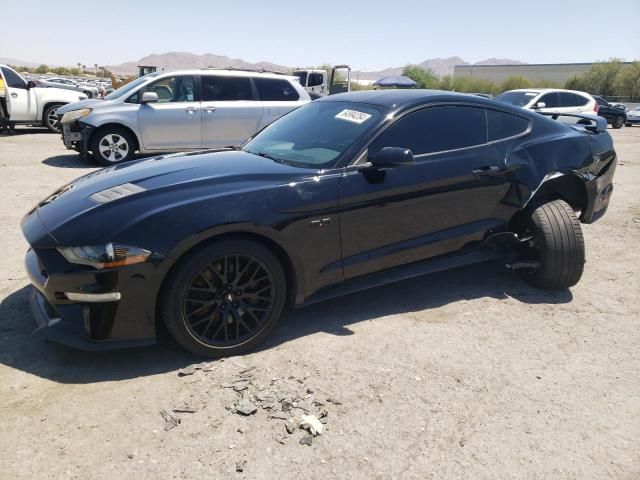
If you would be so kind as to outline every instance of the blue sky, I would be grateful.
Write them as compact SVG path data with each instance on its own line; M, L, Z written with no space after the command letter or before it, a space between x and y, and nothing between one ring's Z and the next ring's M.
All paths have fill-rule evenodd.
M350 63L354 68L369 70L420 62L428 58L458 56L472 62L494 57L517 59L530 63L583 62L619 57L629 60L640 59L640 0L532 0L525 2L501 0L438 0L305 1L253 0L226 1L174 0L109 0L97 1L35 0L17 1L3 0L0 6L0 56L53 64L70 65L77 63L110 65L137 59L148 54L181 51L227 55L253 62L264 60L289 66L303 66L324 63Z

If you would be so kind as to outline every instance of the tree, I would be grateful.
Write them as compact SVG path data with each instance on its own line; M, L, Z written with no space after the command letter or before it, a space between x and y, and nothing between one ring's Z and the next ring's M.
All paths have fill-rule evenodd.
M630 100L635 101L640 100L640 61L635 61L630 65L624 66L619 73L614 84L617 95L626 96L630 97Z
M41 64L35 69L35 73L42 74L44 74L48 72L49 71L49 67L45 64Z
M438 78L432 71L416 65L406 65L401 74L411 79L417 83L418 88L435 89L439 88L440 83Z
M500 87L501 91L505 91L518 89L531 88L533 83L528 79L522 76L510 76L505 79L502 83Z
M95 74L97 77L98 71L98 64L96 63L94 64L95 70Z

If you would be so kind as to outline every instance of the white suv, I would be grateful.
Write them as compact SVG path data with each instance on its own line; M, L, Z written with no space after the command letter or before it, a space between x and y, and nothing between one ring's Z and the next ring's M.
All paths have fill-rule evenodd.
M4 80L7 106L11 124L43 125L53 132L60 132L57 113L59 107L66 104L80 100L87 99L87 95L80 92L67 90L59 88L38 88L34 82L26 80L10 67L0 64L0 74Z
M584 114L597 115L597 102L590 94L579 91L556 89L519 89L505 92L495 97L496 101L509 104L544 113L571 114Z
M69 105L58 111L63 129L63 140L67 148L76 150L85 156L92 151L94 160L103 165L110 165L132 159L136 151L142 153L173 152L240 145L257 131L293 109L310 101L310 97L295 77L273 73L233 70L185 70L181 71L151 73L132 82L107 95L104 100L88 100Z

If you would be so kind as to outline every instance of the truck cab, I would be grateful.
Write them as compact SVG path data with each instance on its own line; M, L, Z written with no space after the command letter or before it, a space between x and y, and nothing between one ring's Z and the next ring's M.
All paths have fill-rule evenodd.
M39 88L34 82L26 80L9 66L0 64L0 74L4 80L7 108L11 124L43 125L51 131L56 133L60 131L58 118L56 112L59 107L66 104L87 99L87 95L76 91L66 90L59 88Z
M293 75L299 79L301 85L309 94L312 99L315 99L329 95L339 93L344 93L350 91L350 74L351 68L347 65L339 65L332 68L330 78L328 78L327 70L321 69L297 69L293 71Z

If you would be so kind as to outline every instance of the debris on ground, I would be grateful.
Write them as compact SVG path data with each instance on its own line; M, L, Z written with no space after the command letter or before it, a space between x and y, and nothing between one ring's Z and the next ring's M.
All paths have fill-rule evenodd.
M161 410L160 413L163 418L165 422L164 430L167 431L171 430L173 428L177 427L181 422L180 418L174 415L173 415L165 410Z
M305 445L311 446L313 441L313 437L311 434L307 433L301 438L299 443Z
M322 434L324 426L318 419L315 415L302 415L300 426L304 429L307 430L314 436Z
M291 421L287 421L287 422L285 425L286 430L288 434L292 434L295 432L296 428L295 424Z
M235 407L236 412L246 416L250 415L256 412L258 407L249 400L244 397Z
M246 460L241 460L236 462L236 468L235 466L236 472L243 472L247 462Z
M329 403L331 403L335 405L342 405L342 403L340 401L333 397L327 397L326 400Z

